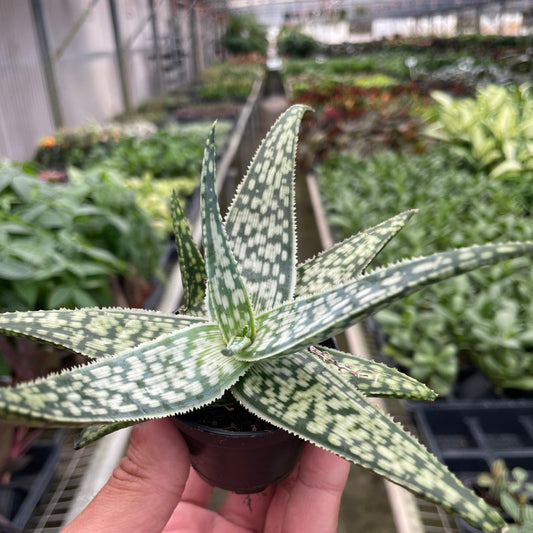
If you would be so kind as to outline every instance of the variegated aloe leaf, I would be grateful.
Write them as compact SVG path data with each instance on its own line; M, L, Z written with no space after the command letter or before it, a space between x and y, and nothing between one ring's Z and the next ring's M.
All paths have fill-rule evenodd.
M473 246L436 254L399 263L377 271L350 282L336 289L288 303L257 317L257 334L253 345L236 355L242 361L253 361L279 354L286 354L320 342L343 331L355 323L369 316L384 307L419 290L427 285L488 265L507 259L533 254L533 242L525 242Z
M171 213L176 242L179 263L183 288L183 305L185 309L193 308L203 301L205 296L205 288L206 274L204 260L193 238L191 229L184 213L177 193L173 189L171 199Z
M401 230L416 211L410 210L399 214L380 224L357 234L337 244L315 257L310 259L297 268L297 282L295 296L300 297L332 289L360 275L390 240Z
M292 298L296 281L296 246L294 200L294 172L298 131L303 114L309 107L297 105L290 108L280 116L259 148L249 168L247 175L240 185L225 221L225 227L242 275L245 280L256 313L275 307Z
M368 402L364 395L354 390L348 390L346 384L338 373L325 371L324 366L304 352L298 352L288 356L260 361L252 365L247 373L232 389L233 393L246 408L272 423L389 479L461 516L466 520L485 531L491 531L505 524L497 512L482 501L462 484L454 475L419 443L390 418Z
M74 443L74 448L77 450L86 446L115 431L135 425L142 421L137 420L133 420L129 421L123 421L114 423L94 424L82 429L79 434Z
M321 346L317 347L312 346L305 352L311 357L315 356L324 366L327 370L337 373L345 383L348 391L355 387L367 396L409 399L415 400L430 401L434 400L437 395L424 384L409 376L395 369L380 363L337 350Z
M205 319L138 309L106 308L87 308L75 310L67 309L44 311L13 312L0 314L0 333L18 336L43 342L73 351L94 359L110 356L120 351L154 339L166 333L203 323Z
M208 303L211 314L218 324L224 337L228 344L223 351L228 355L240 350L251 343L255 330L253 313L247 290L239 273L235 259L229 245L220 213L215 187L215 160L214 127L205 146L201 182L202 216L203 240L208 284Z
M216 324L203 324L163 335L154 340L124 351L110 358L104 358L90 364L31 382L22 383L12 388L0 388L0 417L10 422L37 425L50 425L85 426L92 423L128 422L168 416L202 406L216 399L242 375L248 365L221 354L225 343Z

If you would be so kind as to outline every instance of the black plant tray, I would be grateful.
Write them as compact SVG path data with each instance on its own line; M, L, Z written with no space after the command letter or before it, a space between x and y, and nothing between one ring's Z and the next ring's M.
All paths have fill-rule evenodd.
M413 416L421 435L430 449L466 485L472 488L480 473L489 471L490 465L498 458L503 459L509 469L519 466L528 471L530 478L533 478L533 400L484 400L466 401L437 401L432 404L409 402L408 407ZM458 519L458 526L461 531L471 533L479 531Z
M25 467L14 474L10 483L6 485L0 485L0 511L10 522L16 531L23 531L41 498L47 489L53 477L60 455L63 432L58 430L50 440L38 441L32 445L27 454L30 459ZM2 526L0 526L0 532L2 532Z

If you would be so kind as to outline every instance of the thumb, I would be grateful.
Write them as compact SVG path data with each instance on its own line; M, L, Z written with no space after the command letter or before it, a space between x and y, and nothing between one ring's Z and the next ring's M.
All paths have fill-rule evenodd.
M130 444L127 453L106 484L79 516L64 529L62 533L93 533L142 531L144 533L160 533L163 529L181 498L189 472L190 465L188 449L180 433L169 420L162 419L143 423L135 427L132 431Z

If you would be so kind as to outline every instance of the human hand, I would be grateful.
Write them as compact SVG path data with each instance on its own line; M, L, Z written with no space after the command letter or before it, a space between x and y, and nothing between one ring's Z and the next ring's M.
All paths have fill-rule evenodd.
M154 420L135 427L127 454L106 484L84 511L65 529L63 533L125 532L154 533L229 533L273 532L300 533L334 533L337 529L339 505L349 470L349 463L308 443L304 445L300 462L288 478L257 494L247 495L229 494L218 512L207 509L212 489L190 466L188 449L180 433L169 420Z

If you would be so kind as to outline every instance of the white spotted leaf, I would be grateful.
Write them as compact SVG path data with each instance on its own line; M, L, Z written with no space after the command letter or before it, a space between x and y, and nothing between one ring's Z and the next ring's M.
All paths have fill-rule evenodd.
M203 324L160 336L156 339L117 354L77 368L7 388L0 388L0 417L14 423L30 423L34 425L47 425L81 427L96 423L132 422L182 413L210 402L221 396L227 388L234 384L247 368L247 364L220 354L225 344L217 326L213 324Z
M488 531L502 524L498 516L459 483L441 464L387 417L368 404L365 395L431 398L431 393L422 385L380 365L338 351L314 347L321 341L427 285L486 264L533 253L533 243L486 245L405 261L367 274L368 265L413 213L404 213L349 239L297 268L294 208L294 166L298 128L306 107L295 106L282 115L262 143L223 223L215 191L215 155L213 135L207 141L202 169L203 239L205 260L201 257L179 205L172 206L187 308L197 318L123 309L89 309L0 314L0 332L43 341L76 351L97 360L81 367L0 390L0 417L18 424L85 427L80 444L87 443L111 431L147 419L167 416L207 405L230 388L249 410L285 429L371 469L460 514L467 520ZM202 298L207 280L207 298Z
M288 356L261 361L253 365L250 370L233 388L234 394L245 407L260 417L344 458L371 470L405 487L411 491L458 514L471 523L485 531L493 531L504 524L499 514L468 489L441 463L399 425L369 402L362 393L347 389L345 383L336 371L327 371L325 367L304 352L297 352Z
M231 241L233 251L240 267L241 274L245 279L254 308L257 313L277 306L293 297L296 280L296 248L294 186L295 159L299 125L305 111L310 108L300 105L294 105L280 116L259 148L249 168L247 175L240 185L225 221L226 232Z
M311 358L317 359L325 368L336 373L345 382L347 389L356 388L367 396L376 397L398 398L425 401L431 401L436 398L436 394L424 384L413 378L389 366L371 360L338 350L321 346L311 346L305 353Z
M296 296L299 297L325 291L336 287L360 275L364 270L384 247L404 226L416 211L410 210L399 214L380 224L357 234L333 246L316 257L310 259L298 267L297 274Z
M171 213L174 232L183 288L183 308L188 309L193 308L202 302L205 297L205 288L206 274L204 260L193 238L191 229L186 218L176 191L173 190L171 198Z
M255 333L254 318L251 305L245 285L240 275L224 229L215 188L215 161L214 126L205 146L201 182L202 218L203 241L208 287L208 303L211 314L220 327L222 334L228 345L225 349L232 351L235 344L241 342L248 345Z
M86 446L107 435L115 431L135 425L140 422L137 420L132 420L130 421L125 421L110 423L93 424L82 429L75 441L74 446L75 449L79 449Z
M533 254L533 242L473 246L409 260L376 271L332 290L288 303L257 317L257 334L253 344L236 356L244 361L251 361L299 350L320 342L345 330L350 326L394 302L436 282L467 272L485 265L493 264L503 260Z
M133 347L156 338L163 334L206 322L205 319L138 309L106 308L86 308L74 310L64 309L58 310L0 313L0 333L17 336L42 342L64 348L94 359L111 356L122 350Z

